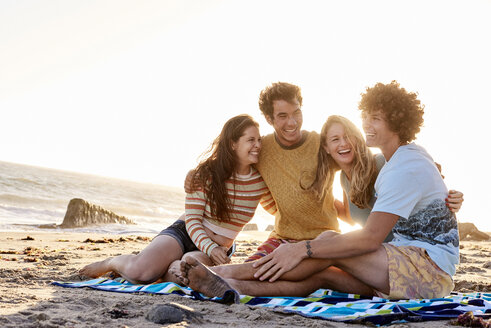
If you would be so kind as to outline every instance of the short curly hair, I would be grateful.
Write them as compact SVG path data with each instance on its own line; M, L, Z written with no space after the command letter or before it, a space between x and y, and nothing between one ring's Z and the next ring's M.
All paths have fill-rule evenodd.
M413 141L423 124L424 105L417 98L417 93L409 92L402 88L398 82L394 80L389 84L378 83L371 87L367 87L366 92L363 94L358 106L361 111L371 114L379 111L385 116L390 130L398 134L400 141L404 143Z
M301 89L297 86L289 83L283 82L277 82L263 89L260 94L259 99L259 107L261 111L266 118L268 117L273 120L274 109L273 108L273 102L276 100L283 100L289 103L294 103L292 102L296 99L302 107L302 102Z

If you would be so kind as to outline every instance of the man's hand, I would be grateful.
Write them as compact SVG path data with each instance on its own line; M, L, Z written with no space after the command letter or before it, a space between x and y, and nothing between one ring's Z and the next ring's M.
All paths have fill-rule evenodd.
M452 212L457 213L460 209L464 200L462 192L454 190L449 190L449 193L447 198L446 199L446 204L447 206Z
M220 265L229 263L231 260L227 255L228 248L222 246L218 246L213 249L211 253L210 258L215 265Z
M445 177L442 173L442 168L441 164L440 164L436 162L433 163L436 165L436 166L443 180L444 178L445 180Z
M267 279L271 282L273 282L279 278L285 273L296 267L303 259L307 257L307 251L306 242L300 242L296 243L287 243L281 245L270 254L253 263L253 268L260 268L254 275L254 277L262 281Z

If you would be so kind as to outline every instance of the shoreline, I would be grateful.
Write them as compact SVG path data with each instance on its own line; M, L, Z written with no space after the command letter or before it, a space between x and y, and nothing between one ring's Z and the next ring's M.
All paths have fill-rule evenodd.
M78 270L86 264L112 256L140 251L152 240L153 234L118 235L99 233L89 233L54 231L0 232L0 327L39 326L60 327L71 326L76 327L112 325L134 327L158 327L162 326L146 320L144 314L153 304L176 303L190 307L203 314L206 322L195 326L214 327L224 325L239 325L243 327L269 327L273 325L285 327L330 327L347 327L353 325L281 313L273 310L254 308L241 304L223 305L212 302L200 302L174 295L129 294L105 292L86 288L65 288L51 285L51 281L79 281ZM461 262L457 267L455 278L455 291L464 292L476 291L491 292L491 241L461 241ZM232 260L237 264L254 251L270 233L265 231L243 231L237 238L237 250ZM435 327L450 326L449 321L434 321L436 322L404 323L404 327ZM110 311L115 309L124 309L131 315L117 319L111 318ZM183 327L182 322L168 327Z

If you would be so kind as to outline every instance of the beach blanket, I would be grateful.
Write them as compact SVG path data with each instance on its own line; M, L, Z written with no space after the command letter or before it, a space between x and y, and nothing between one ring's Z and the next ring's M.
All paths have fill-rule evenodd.
M79 282L53 282L58 286L75 288L88 287L95 289L114 292L133 293L174 294L198 300L207 300L224 303L239 302L251 306L279 309L284 312L297 314L308 317L337 321L357 323L371 323L377 325L384 325L396 322L406 321L411 322L450 319L467 312L471 312L476 316L491 317L491 293L453 293L447 297L435 299L389 300L377 297L364 297L359 295L342 293L326 289L320 289L305 298L301 297L256 297L245 295L239 295L232 291L228 292L221 298L209 298L187 287L183 287L170 282L144 285L136 285L119 278L115 280L102 278Z

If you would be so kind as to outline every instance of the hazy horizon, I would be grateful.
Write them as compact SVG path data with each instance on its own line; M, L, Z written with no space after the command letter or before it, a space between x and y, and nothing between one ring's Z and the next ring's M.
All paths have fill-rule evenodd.
M7 163L17 165L22 165L32 167L39 169L53 170L57 171L83 175L92 176L100 178L112 179L118 181L122 181L140 184L148 184L156 186L160 186L179 192L185 193L183 186L173 186L162 184L150 182L132 180L118 177L106 176L99 175L85 172L79 172L66 170L62 169L38 166L28 164L20 163L7 162ZM491 233L491 227L463 218L458 214L457 215L459 222L470 222L475 224L478 229ZM272 225L274 222L274 217L261 208L261 206L258 206L257 213L259 219L264 218L269 218ZM339 221L341 230L344 232L350 231L359 228L358 224L352 227L340 220ZM335 182L334 191L335 195L338 199L342 199L342 191L338 185L337 186L339 177L337 175ZM263 228L268 224L263 222L259 225L265 226ZM0 163L5 161L0 160ZM256 221L251 223L257 223Z
M491 2L483 0L457 1L430 1L348 0L343 2L270 0L208 0L132 1L128 0L62 1L7 0L0 2L0 73L0 106L5 124L0 131L3 161L181 188L186 172L195 166L197 159L219 132L224 122L235 114L248 113L258 120L263 136L273 131L261 115L257 103L259 92L272 82L284 81L300 85L303 97L304 130L318 131L330 114L342 115L361 125L357 103L365 87L396 80L408 90L417 92L425 108L425 124L415 142L423 146L442 167L447 187L463 191L465 202L458 216L491 232L491 221L486 216L485 205L491 197L485 142L488 138L488 112L491 108L488 95L491 88L491 43L487 41L491 30Z

